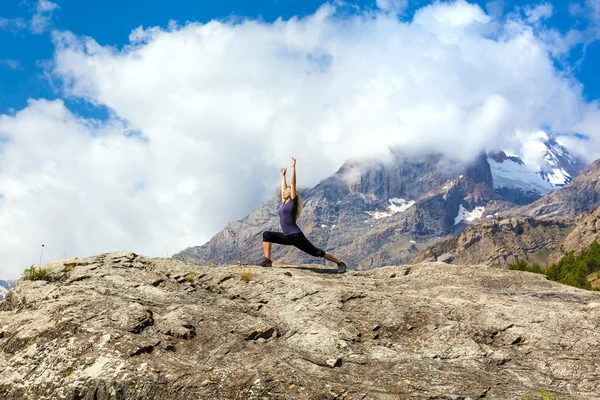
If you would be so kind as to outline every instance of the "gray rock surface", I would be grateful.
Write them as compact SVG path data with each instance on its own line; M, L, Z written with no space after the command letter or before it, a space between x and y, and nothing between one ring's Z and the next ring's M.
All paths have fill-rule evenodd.
M44 281L19 281L0 306L0 398L10 400L37 399L482 399L521 399L544 388L567 399L596 399L600 390L600 293L589 292L547 281L542 275L484 267L428 263L335 275L308 265L270 268L230 266L218 268L195 266L179 260L147 258L130 253L112 253L93 257L52 262L45 267L51 272Z

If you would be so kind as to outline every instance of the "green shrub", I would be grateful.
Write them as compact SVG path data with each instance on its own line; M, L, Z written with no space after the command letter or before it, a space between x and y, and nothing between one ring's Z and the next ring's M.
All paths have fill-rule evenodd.
M528 396L524 399L527 400L538 400L536 399L545 400L562 400L562 397L558 395L554 395L546 391L546 390L541 389L539 390L538 391L538 396L540 397L532 397Z
M193 283L195 281L196 275L194 272L189 272L185 277L186 281L189 283Z
M523 260L522 260L518 262L520 263L509 265L509 269L512 270L516 270L544 274L544 270L542 268L539 264L535 263L530 266Z
M522 260L518 263L509 265L509 269L514 270L525 271L543 274L547 276L550 280L559 282L568 285L589 290L599 290L592 287L587 278L589 274L600 270L600 244L595 240L589 248L582 251L579 255L575 255L574 252L568 252L559 262L544 270L541 266L535 263L531 266Z
M24 279L33 281L42 279L47 275L48 271L44 268L41 267L37 268L32 264L29 268L25 269L22 275Z

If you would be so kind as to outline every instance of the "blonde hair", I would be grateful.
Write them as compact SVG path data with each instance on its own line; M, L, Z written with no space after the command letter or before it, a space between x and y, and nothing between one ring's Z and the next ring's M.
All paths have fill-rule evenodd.
M297 205L296 216L296 220L299 219L301 213L302 207L302 203L300 195L298 190L296 190ZM283 192L281 193L282 199L282 200L284 203L286 202L283 196Z

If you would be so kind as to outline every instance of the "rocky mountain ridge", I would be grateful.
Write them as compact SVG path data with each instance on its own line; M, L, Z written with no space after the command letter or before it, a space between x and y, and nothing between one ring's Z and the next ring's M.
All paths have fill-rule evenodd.
M334 175L324 180L314 188L301 191L303 209L299 224L305 233L316 245L341 257L349 264L359 269L367 269L388 264L401 264L407 262L423 247L442 236L450 234L461 228L461 222L477 217L483 206L489 214L499 212L514 205L506 201L491 188L491 172L484 153L468 165L451 162L438 154L415 159L399 155L391 165L371 161L347 163ZM266 230L279 230L278 209L279 199L273 199L258 208L243 220L231 223L205 245L189 248L173 256L200 264L253 263L262 258L261 233ZM274 246L274 258L283 262L313 262L316 261L293 248Z
M454 266L437 262L336 275L318 267L285 265L278 268L228 266L217 268L197 266L178 260L150 258L123 252L78 259L57 260L44 266L50 273L41 281L20 280L0 305L0 398L10 400L73 398L102 400L122 398L185 399L390 399L509 399L533 396L542 388L564 398L595 399L600 391L600 361L595 350L600 340L600 293L590 292L548 281L540 275L479 266Z
M549 256L559 249L575 227L574 221L565 219L541 219L531 218L519 219L512 217L505 217L486 220L468 227L457 236L440 241L421 251L410 263L417 263L428 261L439 261L459 265L485 264L494 267L506 267L510 264L517 263L522 260L531 263L538 263L544 265L548 262Z
M407 263L422 250L441 239L458 235L465 227L480 220L510 213L520 204L527 204L571 181L571 175L580 171L581 162L553 139L546 136L542 144L544 163L534 168L517 157L507 156L504 152L482 153L470 163L464 163L439 155L408 157L400 153L394 153L393 161L387 164L370 160L347 162L332 176L324 180L315 187L301 191L304 206L299 225L314 244L344 259L351 268L362 270L383 266ZM277 212L280 202L275 198L262 205L243 220L230 223L207 243L180 251L173 257L200 264L256 263L262 256L261 235L264 230L280 230ZM274 246L273 258L280 262L319 262L293 248Z
M580 213L592 210L600 206L600 160L596 160L586 167L584 171L576 177L568 184L559 190L554 191L539 199L532 203L510 212L515 215L541 218L552 217L573 217Z

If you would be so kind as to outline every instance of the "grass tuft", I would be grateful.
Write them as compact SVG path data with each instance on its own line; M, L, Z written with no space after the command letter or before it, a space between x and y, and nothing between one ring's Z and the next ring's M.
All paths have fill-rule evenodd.
M244 270L241 275L241 279L245 282L248 282L252 280L253 278L253 273L249 270Z
M47 269L41 267L37 268L32 264L29 268L25 269L22 275L24 279L34 281L38 280L42 280L48 273Z

